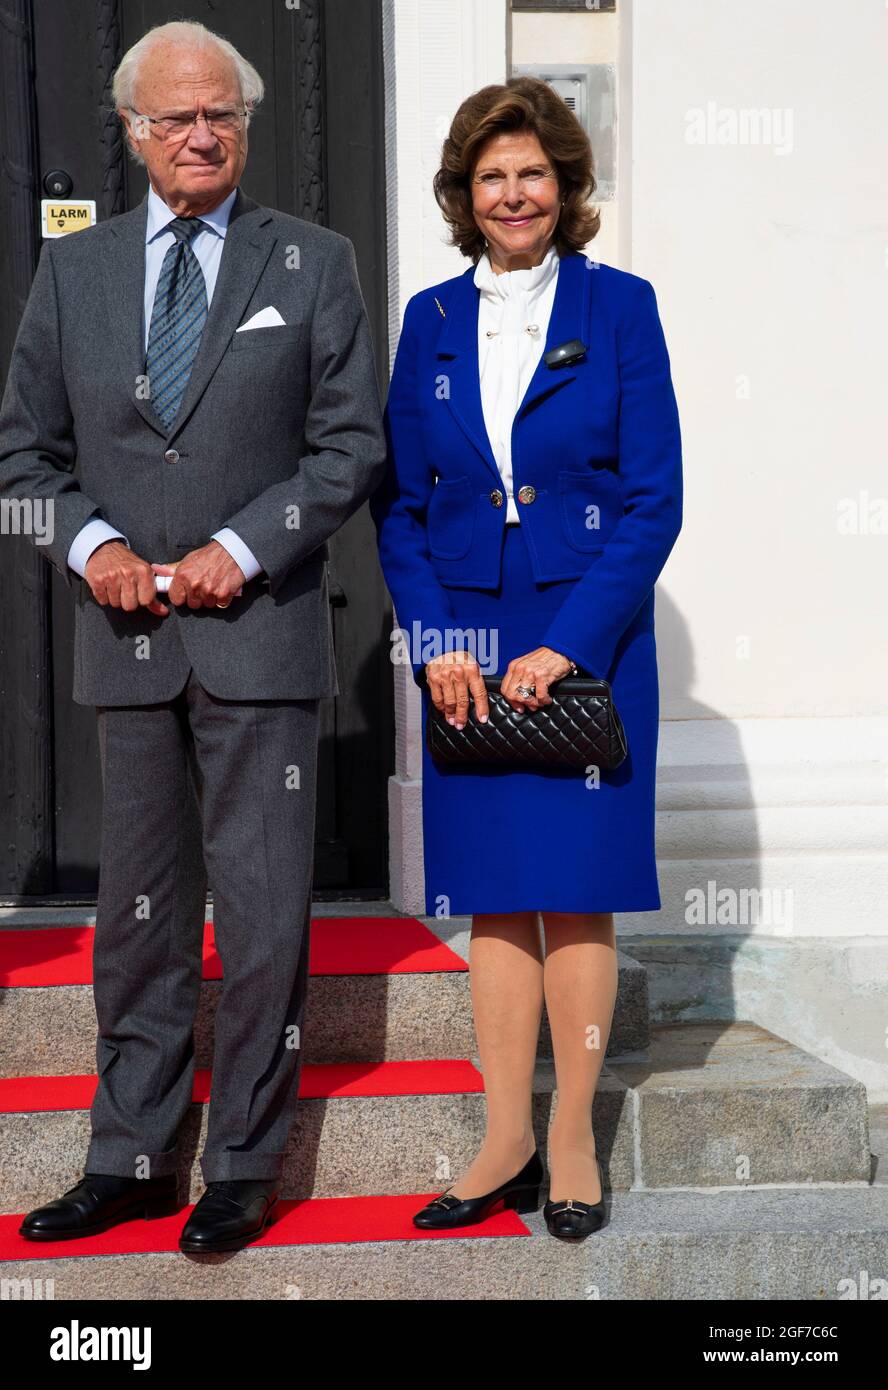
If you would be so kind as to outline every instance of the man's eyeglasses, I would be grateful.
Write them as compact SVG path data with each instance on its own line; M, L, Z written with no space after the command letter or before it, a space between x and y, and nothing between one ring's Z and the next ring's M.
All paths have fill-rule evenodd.
M243 127L247 114L246 109L222 108L201 113L197 112L158 117L152 117L130 109L135 119L133 125L134 134L140 139L146 138L152 129L165 142L180 140L188 136L198 120L204 119L210 131L218 137L230 136L239 132Z

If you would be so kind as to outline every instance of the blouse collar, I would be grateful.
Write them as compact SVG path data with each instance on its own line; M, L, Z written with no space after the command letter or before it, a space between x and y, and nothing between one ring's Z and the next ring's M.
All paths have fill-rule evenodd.
M484 251L477 264L474 276L474 283L480 289L482 296L495 303L503 301L517 294L536 297L557 276L560 258L553 242L540 264L531 268L496 273L491 264L488 251Z

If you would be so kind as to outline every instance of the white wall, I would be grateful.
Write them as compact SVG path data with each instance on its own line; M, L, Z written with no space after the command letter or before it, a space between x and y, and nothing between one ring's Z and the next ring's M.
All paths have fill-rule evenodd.
M734 928L753 934L881 938L884 976L888 930L888 667L884 621L888 536L884 520L888 293L888 6L873 0L837 7L828 0L749 0L738 6L715 0L620 0L620 105L625 148L619 233L622 265L654 282L667 335L682 418L686 496L684 528L656 596L662 716L658 787L658 853L663 911L621 921L623 931L695 934L723 925L711 915L701 929L688 918L689 895L713 882L729 901L751 891L790 902L791 919ZM717 123L693 143L693 112L712 109ZM850 530L843 534L842 499L853 499ZM859 495L868 494L871 516L862 516Z
M888 549L888 517L882 534L840 535L837 511L842 498L885 499L888 348L888 6L875 0L837 6L832 0L633 0L629 62L622 70L632 95L631 224L626 267L653 280L668 337L683 426L687 494L685 530L670 561L661 613L664 715L683 717L885 714L888 691L888 645L884 618ZM729 113L765 109L789 123L773 144L688 143L688 113L711 102Z

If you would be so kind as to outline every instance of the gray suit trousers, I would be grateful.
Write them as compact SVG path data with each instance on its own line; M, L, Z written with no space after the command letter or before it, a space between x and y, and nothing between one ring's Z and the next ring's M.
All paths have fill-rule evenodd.
M94 952L98 1087L91 1113L92 1134L85 1170L127 1176L156 1176L177 1170L177 1132L191 1102L194 1073L193 1025L199 999L207 879L213 892L215 936L224 976L217 1012L208 1131L201 1163L204 1180L278 1178L297 1100L307 982L316 796L318 699L244 701L215 698L202 687L192 670L181 692L167 702L137 706L99 706L97 716L104 791L100 878Z

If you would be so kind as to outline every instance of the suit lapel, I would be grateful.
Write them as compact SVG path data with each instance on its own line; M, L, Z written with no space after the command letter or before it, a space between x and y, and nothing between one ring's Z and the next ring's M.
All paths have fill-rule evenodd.
M232 208L212 301L197 353L182 402L168 434L170 440L182 429L199 400L240 322L276 240L270 211L249 199L239 189Z
M105 264L105 289L109 315L128 392L133 393L135 406L144 419L161 437L171 440L184 426L200 398L243 315L276 240L269 211L255 203L238 189L231 211L212 300L198 350L179 411L168 430L136 387L145 374L144 311L145 242L147 219L147 195L134 211L112 219L109 225L114 233L114 242Z
M448 406L462 429L499 481L500 477L486 428L481 398L478 347L478 321L480 292L474 283L473 265L459 279L447 305L445 322L439 337L437 352L439 357L450 359ZM586 326L589 321L590 273L586 267L586 257L580 252L561 257L544 350L515 416L513 430L519 427L521 419L533 405L560 390L576 377L574 367L550 368L545 361L545 352L571 339L585 340Z
M489 467L499 484L501 480L485 425L480 389L480 373L478 347L478 318L480 293L473 280L475 266L470 266L458 280L447 304L445 321L438 340L437 356L448 360L449 387L445 400L458 424Z
M113 237L103 268L108 316L116 342L117 356L127 392L133 397L136 408L148 424L161 435L165 433L164 427L154 412L149 401L142 398L144 390L145 356L143 336L145 254L145 240L148 204L146 195L138 207L130 212L111 219L109 224Z
M516 414L514 429L532 405L561 389L576 377L576 368L572 366L549 367L545 361L545 354L553 348L575 339L585 342L588 349L587 332L591 272L586 268L586 258L581 252L561 257L554 299L547 332L545 347Z

